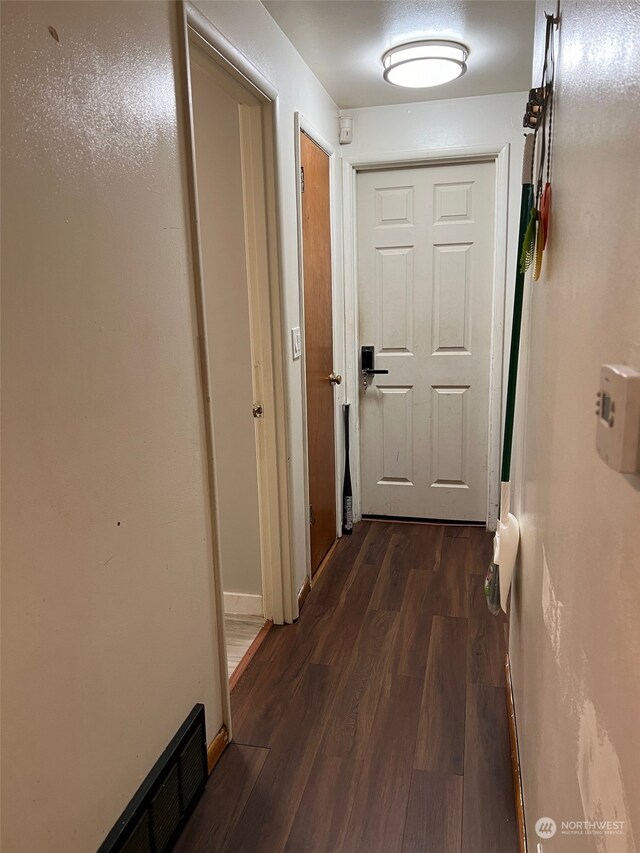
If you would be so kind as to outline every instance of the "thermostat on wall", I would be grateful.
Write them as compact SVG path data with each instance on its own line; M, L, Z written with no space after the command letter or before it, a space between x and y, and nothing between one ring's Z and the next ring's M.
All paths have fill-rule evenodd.
M640 373L627 365L613 365L601 366L600 387L597 395L596 412L598 419L596 444L599 455L612 469L622 473L633 473L639 471L640 461Z

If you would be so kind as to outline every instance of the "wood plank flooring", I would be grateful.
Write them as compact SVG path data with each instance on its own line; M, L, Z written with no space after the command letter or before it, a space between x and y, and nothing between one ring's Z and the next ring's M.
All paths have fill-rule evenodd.
M213 772L204 795L174 849L180 853L515 853L518 849L510 760L504 676L505 620L489 615L482 590L483 577L491 555L491 535L477 528L364 521L355 526L353 536L342 538L295 625L272 628L232 694L234 740Z

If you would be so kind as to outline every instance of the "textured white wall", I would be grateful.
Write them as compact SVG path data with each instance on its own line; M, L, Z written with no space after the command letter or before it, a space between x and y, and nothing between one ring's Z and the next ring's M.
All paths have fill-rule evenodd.
M194 4L220 31L271 83L278 92L280 121L277 155L281 182L280 211L280 225L285 238L285 249L282 260L282 272L285 304L284 309L286 392L288 400L289 466L293 536L293 554L296 589L301 588L306 572L306 535L308 516L304 485L304 433L301 361L291 361L290 328L302 325L300 314L297 232L294 114L298 110L326 140L337 147L338 108L261 3L256 0L229 2L225 0L197 0ZM337 202L333 208L334 254L334 296L336 372L344 373L343 302L341 267L341 207ZM339 163L336 159L332 176L334 199L340 199L340 180ZM345 385L337 388L336 405L341 404ZM337 455L342 458L342 451L337 447Z
M182 115L176 102L178 49L177 8L171 2L2 3L3 164L3 556L3 806L2 849L8 853L75 853L96 848L195 701L205 701L210 738L223 721L216 641L208 494L189 236ZM200 3L203 12L271 80L280 93L281 226L288 235L284 261L286 328L299 324L294 111L300 110L325 138L337 143L337 108L260 3ZM303 480L302 378L299 364L288 361L289 433L296 580L300 586L305 575L307 518ZM341 322L341 278L335 281L337 318ZM340 243L335 244L336 268L340 269Z
M187 214L185 161L176 101L177 13L173 3L2 3L3 152L2 157L2 357L3 379L2 466L2 853L84 853L95 850L193 705L204 701L210 739L222 723L214 606L208 496ZM55 26L59 43L47 30Z
M560 820L625 820L625 836L605 839L581 836L554 838L548 847L570 853L635 850L640 841L640 740L637 729L640 700L640 477L616 474L596 455L594 403L601 363L628 362L640 369L640 286L637 251L640 234L638 137L640 133L640 8L637 3L614 0L610 2L563 2L555 117L552 228L541 281L528 284L525 351L529 357L523 385L529 392L518 401L521 426L519 451L524 454L524 476L519 495L522 542L512 608L511 651L530 850L537 840L533 826L540 815ZM539 4L535 85L541 69L544 5Z

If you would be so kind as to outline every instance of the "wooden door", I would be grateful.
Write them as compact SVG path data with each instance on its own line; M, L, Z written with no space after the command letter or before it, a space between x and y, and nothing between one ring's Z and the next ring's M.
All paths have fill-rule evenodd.
M334 387L330 379L333 369L331 242L330 201L330 163L328 155L305 134L300 133L301 164L303 173L302 212L302 236L304 291L304 341L306 380L310 535L311 545L311 570L314 574L336 537L336 502L334 412Z
M454 520L485 521L488 497L488 442L494 236L494 163L483 162L359 173L358 180L358 228L360 344L375 346L375 369L388 369L388 375L375 375L360 400L361 428L362 510L366 514Z

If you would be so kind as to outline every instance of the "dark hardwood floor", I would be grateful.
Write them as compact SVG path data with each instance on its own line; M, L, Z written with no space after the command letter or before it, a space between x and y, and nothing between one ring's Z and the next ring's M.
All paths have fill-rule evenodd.
M492 535L477 528L362 521L352 535L342 539L294 625L272 628L232 695L234 738L211 775L205 793L175 848L178 853L401 853L516 853L518 848L511 772L504 675L505 620L490 616L481 587L491 553Z

